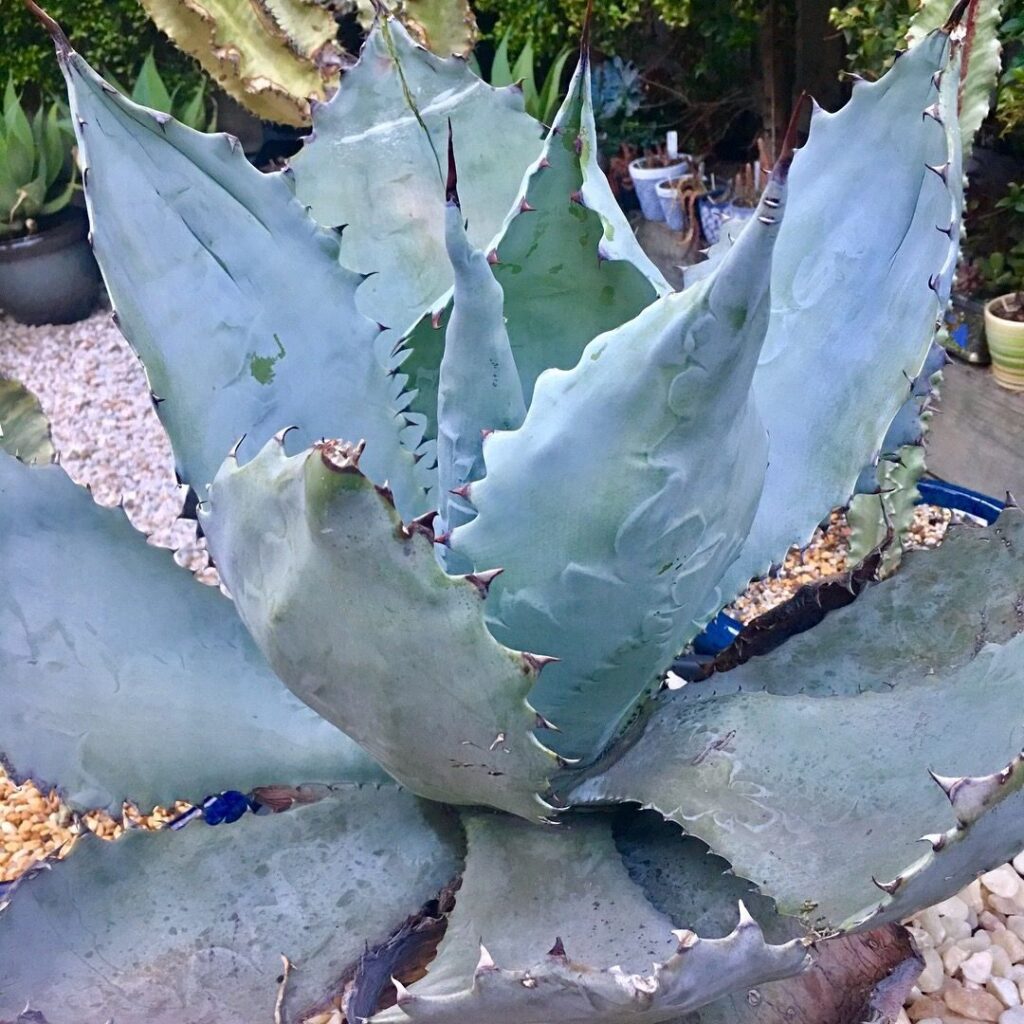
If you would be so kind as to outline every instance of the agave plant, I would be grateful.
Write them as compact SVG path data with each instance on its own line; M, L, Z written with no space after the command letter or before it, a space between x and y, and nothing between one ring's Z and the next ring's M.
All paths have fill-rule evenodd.
M880 463L866 472L848 511L851 534L851 556L861 560L879 545L886 547L880 570L886 576L898 566L914 520L913 509L921 494L917 486L925 474L923 441L930 416L928 405L940 381L939 375L945 362L946 328L942 325L928 364L913 388L918 404L909 403L894 423L883 442ZM1000 48L997 29L1000 19L999 3L978 4L968 10L966 30L972 38L970 59L961 76L959 118L964 161L969 157L975 135L989 112L992 82L999 76ZM922 3L910 22L905 41L911 46L942 24L943 15L937 3Z
M66 1022L241 1022L347 1018L351 1022L692 1022L847 1021L895 1011L916 963L890 924L947 896L1023 847L1020 687L1024 682L1024 515L1012 504L991 529L959 527L938 551L909 555L899 573L772 652L678 689L661 685L671 661L717 610L850 495L896 419L921 406L916 389L955 265L961 206L959 69L969 54L964 5L837 113L815 112L807 145L780 158L750 224L696 285L675 294L638 248L599 171L586 50L549 134L524 113L519 91L487 87L460 60L433 57L394 22L380 21L290 170L260 175L225 135L201 135L128 100L98 77L45 14L68 83L97 253L121 327L144 363L181 477L230 597L201 586L53 466L0 458L0 652L3 694L0 747L13 772L58 784L72 809L191 800L217 831L194 825L105 843L86 834L65 859L16 882L0 915L0 1017ZM871 984L831 993L825 980L851 951L873 980L896 963L895 989L868 1002Z

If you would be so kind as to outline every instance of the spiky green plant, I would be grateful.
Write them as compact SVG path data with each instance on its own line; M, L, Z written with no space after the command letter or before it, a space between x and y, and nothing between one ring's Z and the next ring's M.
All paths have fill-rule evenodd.
M295 125L309 124L310 100L323 101L335 87L342 64L342 51L335 41L337 29L331 12L315 0L205 0L202 4L189 0L139 0L156 25L183 50L193 56L224 91L256 115L266 120Z
M0 119L0 238L31 233L39 228L39 219L58 213L70 203L76 186L70 131L63 126L58 104L40 105L30 119L11 80L9 80L4 95L2 115Z
M572 50L566 46L553 57L540 88L537 83L533 45L528 41L513 62L510 56L510 37L506 32L497 46L488 79L491 85L500 87L519 82L523 92L525 109L528 114L545 124L550 124L562 100L561 83L564 69Z
M341 70L353 62L338 40L333 9L347 5L323 0L203 0L139 0L155 22L181 49L195 57L221 88L258 117L297 126L310 125L312 105L333 95ZM398 0L394 10L419 43L442 55L470 53L478 31L468 0ZM381 6L378 0L354 0L353 7L368 30Z
M212 132L216 126L216 104L210 102L207 93L207 81L202 79L190 94L182 97L178 88L169 90L159 70L151 50L138 68L130 91L108 73L107 80L138 104L159 112L173 115L179 122L196 130Z
M59 783L71 808L192 799L214 820L242 813L245 790L263 809L310 804L269 820L249 814L231 828L135 833L111 846L85 836L66 860L17 883L0 918L0 1016L37 1012L52 1024L301 1021L341 1003L350 1022L535 1023L858 1021L889 1008L837 983L856 961L872 980L894 965L905 989L915 963L889 924L946 896L1024 847L1021 688L1024 683L1024 514L1012 506L992 529L958 528L937 552L911 554L896 575L769 654L675 691L659 686L672 659L718 609L848 497L909 401L907 381L922 372L955 263L961 205L958 91L963 6L837 114L815 113L807 146L781 159L748 226L694 287L674 294L637 246L599 171L585 52L549 135L523 113L520 93L482 84L462 61L431 56L396 23L381 22L289 171L260 175L225 135L201 136L109 89L51 23L78 130L96 251L121 327L146 366L156 405L232 604L142 542L118 511L96 507L59 469L0 458L0 750L17 773ZM206 795L235 790L230 811Z

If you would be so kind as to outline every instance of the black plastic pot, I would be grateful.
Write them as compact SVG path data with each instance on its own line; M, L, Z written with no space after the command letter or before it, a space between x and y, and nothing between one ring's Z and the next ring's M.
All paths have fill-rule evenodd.
M95 309L100 287L100 273L87 240L88 220L85 211L77 207L69 207L48 220L45 227L37 233L0 242L0 308L24 324L69 323L83 319Z

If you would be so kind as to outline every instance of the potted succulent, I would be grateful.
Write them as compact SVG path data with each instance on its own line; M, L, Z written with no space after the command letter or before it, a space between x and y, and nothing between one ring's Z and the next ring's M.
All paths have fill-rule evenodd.
M985 305L985 328L995 379L1003 387L1016 391L1024 391L1024 290L994 298Z
M662 209L663 219L671 230L684 231L692 221L694 206L697 196L704 190L697 175L688 174L683 176L666 179L656 184L656 195Z
M952 344L947 346L952 354L969 362L980 363L991 361L997 383L1012 390L1024 391L1024 241L1019 241L1024 224L1024 184L1011 182L992 210L980 219L988 221L988 232L981 232L973 240L974 257L963 259L957 273L953 312L947 319ZM982 321L984 325L984 339L977 337Z
M39 107L30 121L11 82L6 87L0 131L0 308L24 323L69 323L83 318L95 307L101 277L87 240L88 223L85 211L71 203L76 189L73 138L62 122L59 106Z

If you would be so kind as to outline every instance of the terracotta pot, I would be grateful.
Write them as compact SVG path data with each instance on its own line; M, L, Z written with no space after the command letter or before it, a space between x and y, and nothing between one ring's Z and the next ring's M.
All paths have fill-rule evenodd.
M1016 391L1024 391L1024 322L1008 319L1004 316L1008 311L1024 308L1024 298L1019 293L1001 296L988 302L985 307L985 331L992 362L992 370L997 382L1005 388Z
M0 241L0 308L24 324L69 323L83 319L95 309L100 287L100 273L87 240L88 220L85 211L77 207L69 207L49 220L43 229L31 235Z

